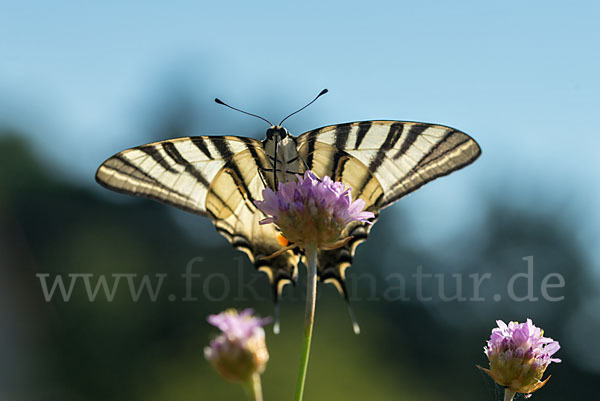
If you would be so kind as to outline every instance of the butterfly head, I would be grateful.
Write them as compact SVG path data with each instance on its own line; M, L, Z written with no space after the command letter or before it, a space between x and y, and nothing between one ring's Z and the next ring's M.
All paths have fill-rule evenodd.
M266 135L268 140L273 140L279 142L288 137L289 136L289 132L284 128L278 125L277 126L273 125L267 130Z
M323 89L314 99L303 107L288 115L277 125L273 125L270 121L258 115L247 112L229 105L217 98L215 98L215 102L219 104L240 112L244 114L252 116L260 119L264 121L270 125L270 128L266 131L267 141L274 141L276 144L282 142L287 138L290 137L289 133L286 129L281 126L285 120L303 110L317 100L321 96L327 93L329 91L327 89ZM289 140L284 142L290 142Z

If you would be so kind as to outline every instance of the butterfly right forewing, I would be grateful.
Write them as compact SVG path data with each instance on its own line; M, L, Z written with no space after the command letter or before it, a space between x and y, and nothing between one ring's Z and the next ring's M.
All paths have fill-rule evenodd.
M448 174L474 161L480 155L480 148L472 138L462 132L446 126L422 123L397 121L365 121L328 126L310 131L297 138L299 154L308 162L309 168L313 168L322 175L327 174L353 187L353 196L363 198L368 204L372 203L379 209L383 208L435 178ZM348 161L354 159L359 171L347 171ZM372 199L375 195L381 198Z

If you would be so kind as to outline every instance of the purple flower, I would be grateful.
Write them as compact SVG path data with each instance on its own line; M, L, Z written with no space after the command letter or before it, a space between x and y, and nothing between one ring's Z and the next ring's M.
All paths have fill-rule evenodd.
M270 318L259 318L254 316L252 309L246 309L239 313L235 310L229 309L217 315L211 315L207 318L208 322L221 330L221 334L210 342L210 346L205 348L205 356L222 376L228 380L236 382L246 382L255 374L264 372L269 356L265 341L265 333L262 326L270 322Z
M493 329L484 351L490 361L490 369L482 369L487 373L499 384L515 392L529 394L541 388L547 381L549 377L542 381L542 377L546 369L551 362L560 363L560 359L551 357L560 349L559 343L548 337L543 337L543 330L533 325L530 318L524 323L511 322L507 325L501 320L497 321L498 327Z
M340 182L334 182L327 175L320 179L311 171L306 171L303 176L297 175L298 182L292 181L279 184L277 193L267 187L263 191L263 201L255 201L256 206L266 214L270 216L262 220L261 224L274 223L279 227L284 237L293 244L304 248L306 244L312 244L322 248L331 248L342 244L336 245L345 227L350 223L354 221L369 223L368 219L373 218L375 214L363 210L366 204L362 199L352 200L350 189Z

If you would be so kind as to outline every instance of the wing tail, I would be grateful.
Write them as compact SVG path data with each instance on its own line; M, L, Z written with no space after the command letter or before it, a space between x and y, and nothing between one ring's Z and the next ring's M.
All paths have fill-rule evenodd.
M354 332L359 335L360 329L354 313L351 306L350 295L346 283L346 269L351 266L358 245L367 240L372 225L365 223L355 223L346 229L344 235L354 237L345 245L337 249L327 251L323 250L319 251L318 260L318 275L321 282L333 284L345 300L348 308L348 312L352 322ZM377 220L374 218L373 223Z

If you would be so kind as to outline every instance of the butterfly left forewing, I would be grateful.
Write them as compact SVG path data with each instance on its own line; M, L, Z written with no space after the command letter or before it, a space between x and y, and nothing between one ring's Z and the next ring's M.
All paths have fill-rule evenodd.
M202 136L181 138L156 142L125 150L106 160L97 170L96 179L101 185L116 191L157 200L197 214L207 216L206 201L211 182L227 162L229 158L237 153L251 149L262 149L260 142L231 136L221 137Z
M474 161L480 154L479 146L471 137L457 130L440 125L397 121L363 121L329 126L310 131L296 138L299 155L318 176L328 175L352 188L353 198L362 198L366 204L366 209L378 215L378 211L435 178L448 174ZM355 236L345 247L330 251L321 251L319 257L321 278L333 282L342 293L347 296L345 284L345 269L351 264L356 247L367 238L371 225L355 223L343 234Z

